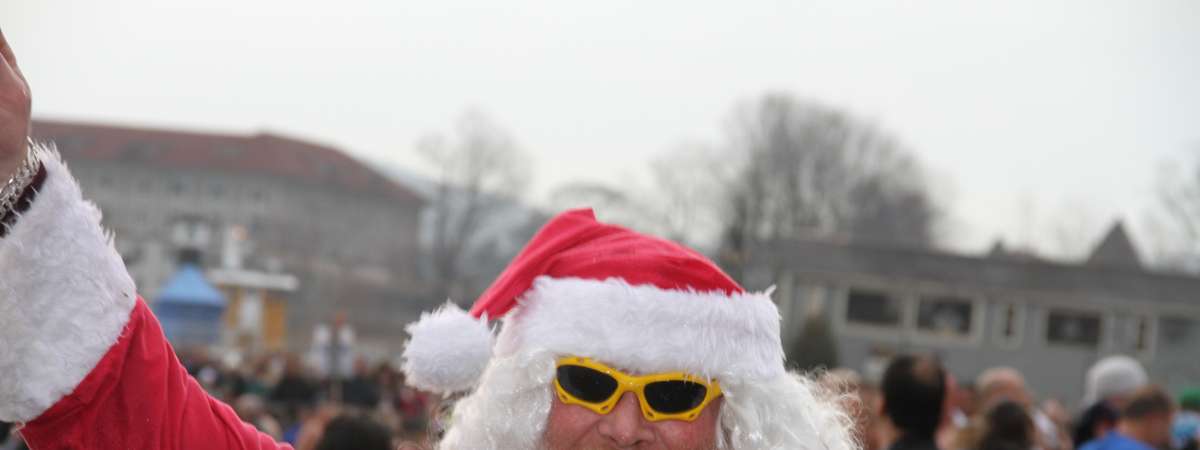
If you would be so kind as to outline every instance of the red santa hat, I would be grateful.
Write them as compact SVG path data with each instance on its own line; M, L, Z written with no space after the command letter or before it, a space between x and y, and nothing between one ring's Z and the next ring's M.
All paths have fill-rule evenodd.
M521 351L545 351L552 354L590 357L634 372L684 371L721 380L767 379L785 373L779 334L779 315L767 292L749 293L704 256L679 244L597 221L591 210L570 210L550 220L466 313L451 303L408 327L411 338L403 354L403 368L411 385L444 393L473 389L492 357L507 357ZM504 326L494 343L488 319L504 319Z

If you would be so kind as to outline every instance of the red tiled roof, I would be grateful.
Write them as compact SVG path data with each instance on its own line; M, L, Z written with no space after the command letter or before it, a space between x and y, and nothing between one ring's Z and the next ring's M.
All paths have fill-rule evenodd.
M34 120L33 135L35 139L55 142L66 159L125 161L167 168L226 171L278 176L306 183L336 186L355 191L389 195L404 201L423 202L417 194L401 186L337 149L281 136L263 133L252 136L241 136L41 120Z

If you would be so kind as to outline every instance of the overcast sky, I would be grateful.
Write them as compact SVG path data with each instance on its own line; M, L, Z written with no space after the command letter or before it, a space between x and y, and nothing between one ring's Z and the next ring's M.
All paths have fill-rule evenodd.
M1141 223L1153 201L1154 177L1161 165L1200 148L1200 1L1119 1L885 2L509 1L285 0L5 0L0 3L0 25L11 41L35 93L35 115L48 118L156 125L239 133L269 130L338 145L360 157L419 167L413 145L422 134L447 129L466 107L480 108L513 133L536 161L535 200L562 182L579 178L615 182L644 175L639 168L655 154L689 141L717 141L732 105L771 90L782 90L842 107L891 131L907 144L937 178L935 185L950 214L950 245L978 252L997 236L1057 247L1056 224L1069 223L1075 241L1091 242L1113 218L1124 217L1148 240Z

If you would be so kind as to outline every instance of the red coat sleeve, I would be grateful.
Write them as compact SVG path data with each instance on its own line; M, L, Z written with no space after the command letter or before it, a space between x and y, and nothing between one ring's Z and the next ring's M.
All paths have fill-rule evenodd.
M279 444L239 419L230 407L210 397L179 362L156 319L142 300L138 300L118 341L107 352L96 366L73 391L19 431L33 450L87 449L100 450L169 450L178 449L247 450L292 449L284 444Z

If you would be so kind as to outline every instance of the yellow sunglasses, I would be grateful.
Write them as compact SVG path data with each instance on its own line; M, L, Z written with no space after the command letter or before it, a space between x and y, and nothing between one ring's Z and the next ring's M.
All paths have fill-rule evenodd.
M650 421L675 420L693 421L710 402L723 394L717 381L707 381L701 378L681 372L664 373L641 376L632 376L590 359L581 357L565 357L558 360L556 368L555 387L558 397L563 403L582 406L598 414L604 415L610 413L625 392L633 392L638 398L643 416Z

